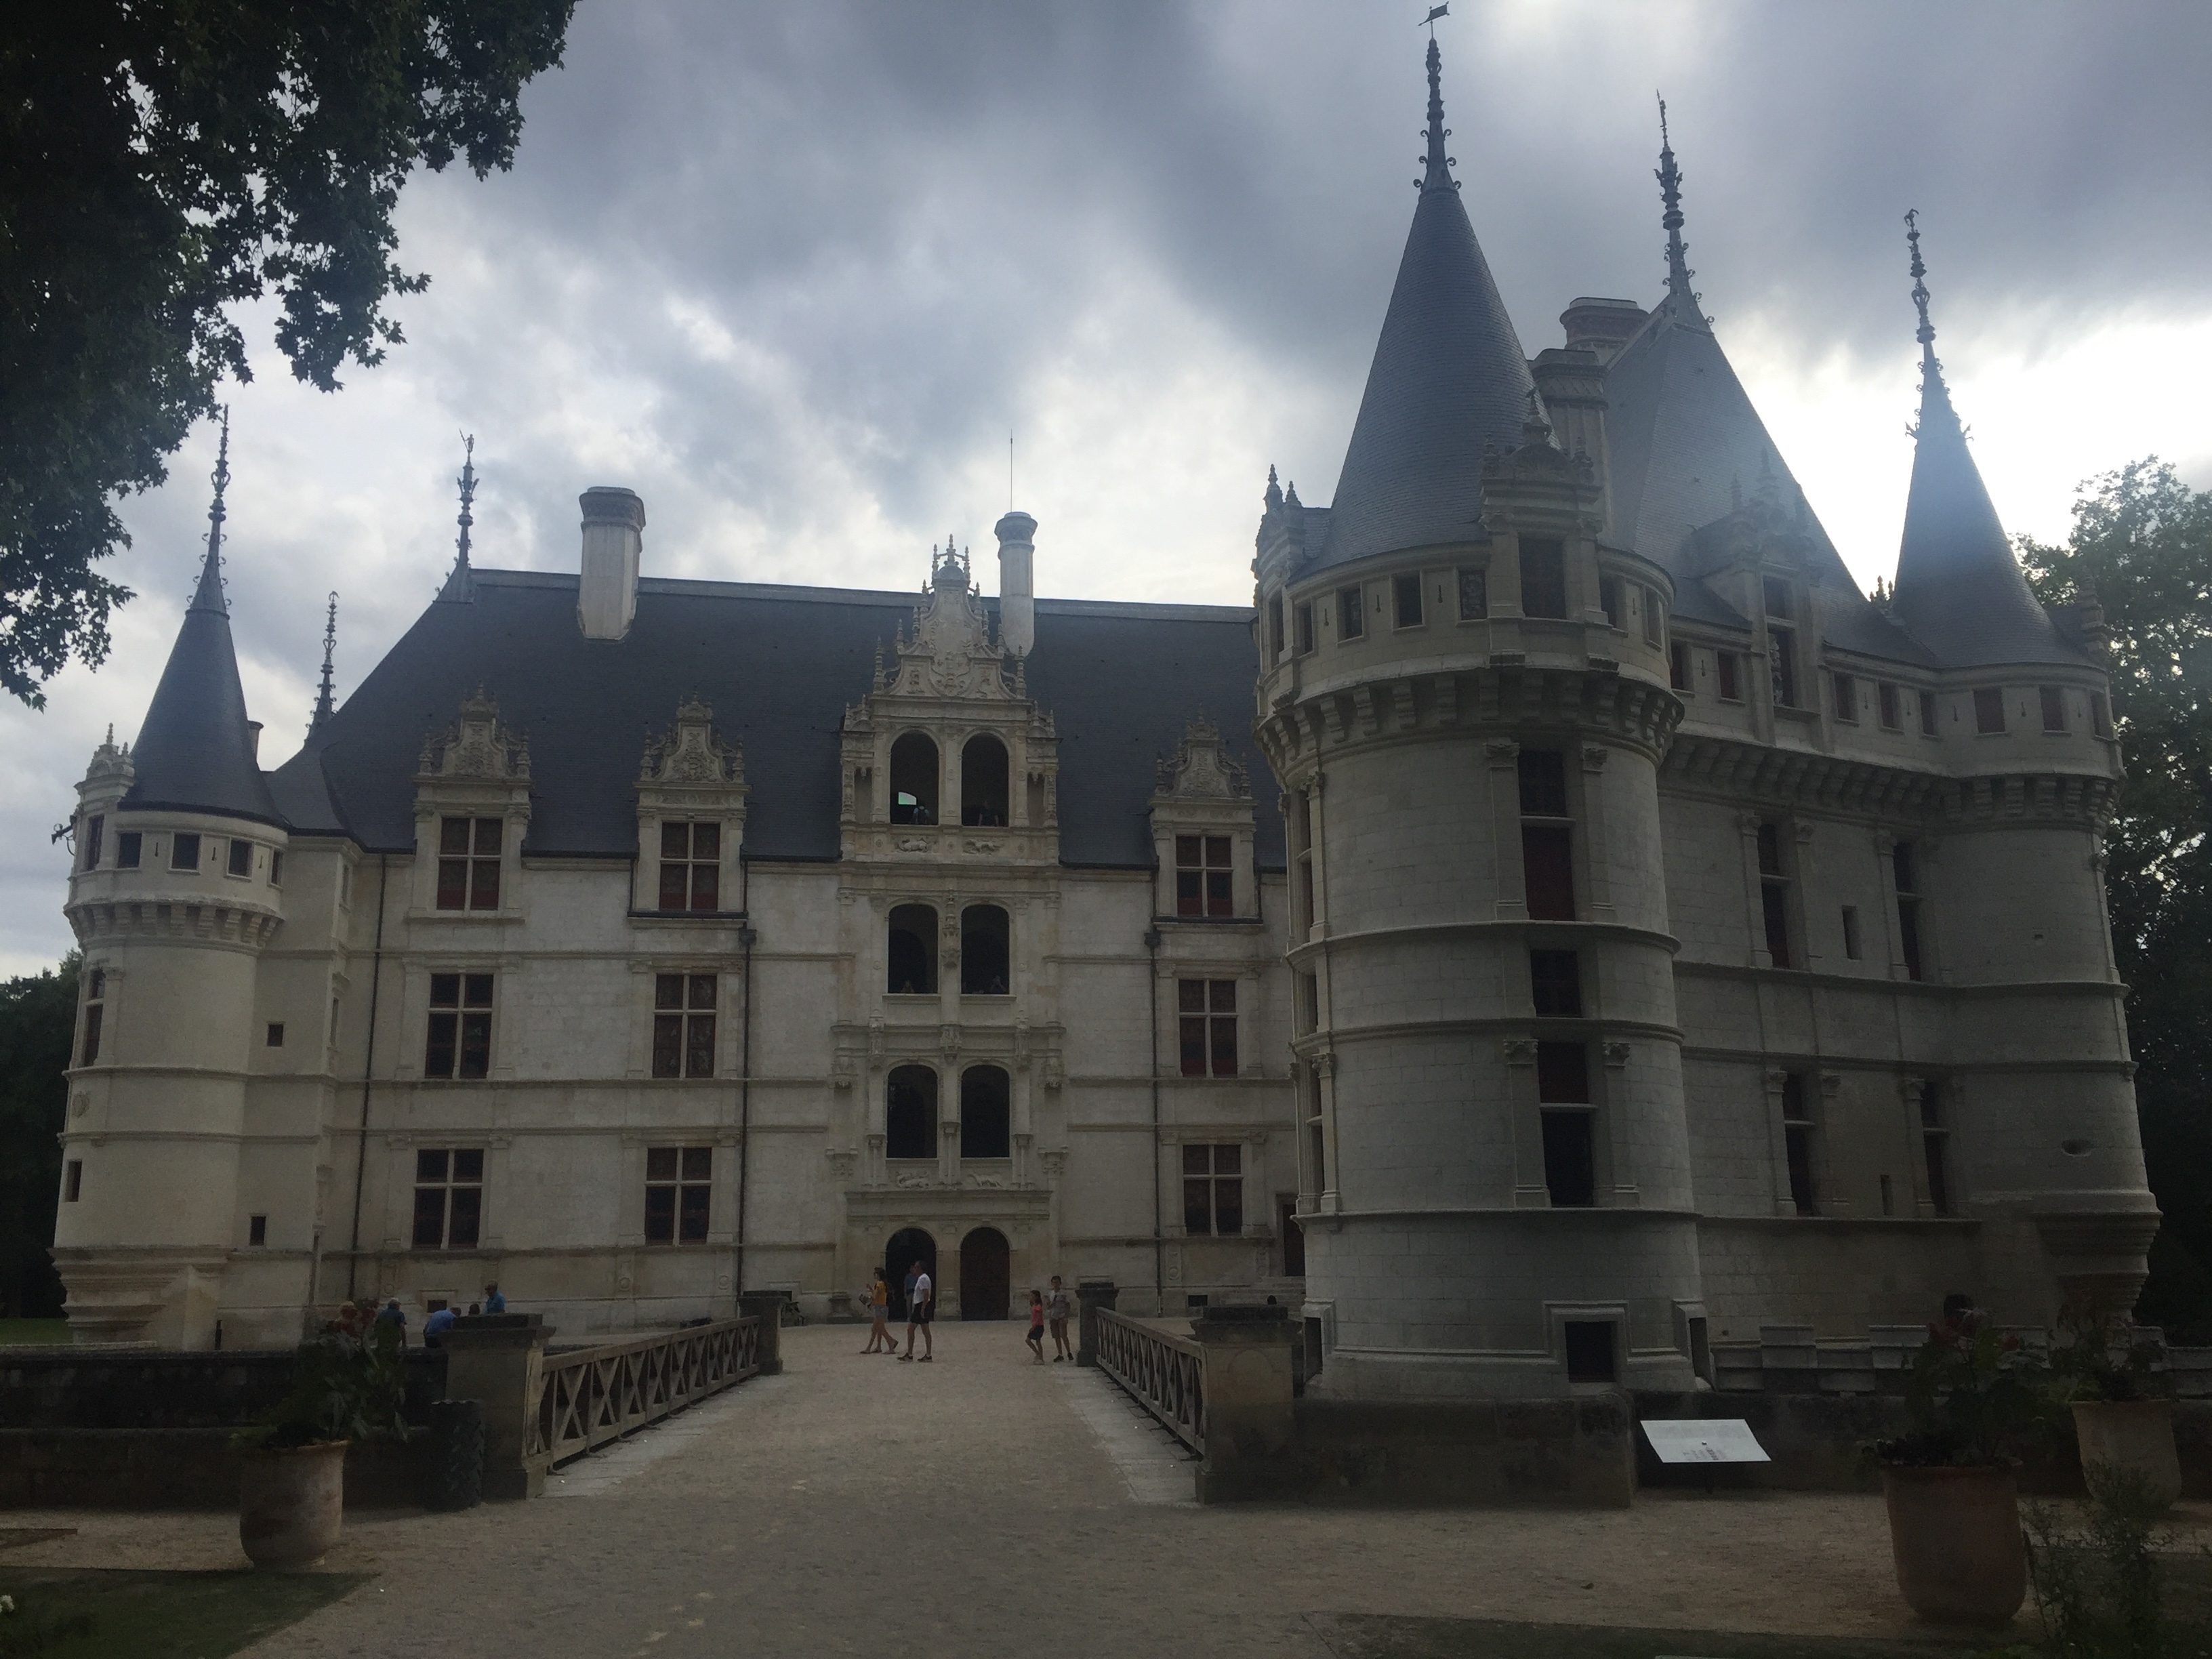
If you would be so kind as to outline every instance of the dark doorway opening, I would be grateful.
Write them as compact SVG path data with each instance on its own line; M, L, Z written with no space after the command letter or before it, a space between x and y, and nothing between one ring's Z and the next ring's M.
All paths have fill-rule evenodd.
M974 1230L963 1238L961 1247L961 1316L963 1321L1004 1320L1008 1316L1010 1296L1010 1247L1004 1235L988 1227Z
M908 1066L894 1068L887 1081L885 1156L890 1159L934 1160L938 1155L938 1082L936 1072L926 1066Z
M936 1243L932 1236L920 1228L905 1228L892 1236L885 1249L885 1268L890 1312L894 1322L902 1322L908 1315L904 1280L908 1268L917 1263L930 1275L934 1286L938 1281Z
M1611 1382L1618 1381L1614 1322L1610 1321L1565 1321L1563 1326L1563 1338L1570 1382Z

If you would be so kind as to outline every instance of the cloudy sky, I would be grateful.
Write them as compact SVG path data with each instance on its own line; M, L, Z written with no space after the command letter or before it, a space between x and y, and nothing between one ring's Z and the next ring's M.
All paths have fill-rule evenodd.
M929 546L949 532L982 552L1009 493L1036 516L1042 593L1247 603L1250 542L1270 462L1316 503L1329 499L1410 214L1423 106L1421 4L1313 0L895 5L583 0L561 70L532 85L513 173L418 178L403 198L401 258L434 283L396 307L409 342L332 396L296 386L255 314L258 380L234 393L229 584L246 692L271 765L294 751L313 696L325 593L339 591L341 696L413 620L450 563L461 431L477 438L477 561L483 566L573 569L580 489L622 483L646 499L647 574L894 587L919 585ZM2212 440L2200 389L2212 380L2212 102L2201 94L2212 10L2185 3L1582 3L1458 0L1438 33L1463 196L1528 352L1559 342L1558 313L1579 294L1656 300L1662 285L1654 91L1666 94L1685 184L1692 265L1721 337L1830 532L1866 586L1892 568L1908 469L1915 355L1900 215L1921 209L1942 356L2008 527L2061 538L2077 480L2152 452L2212 486ZM106 722L132 737L176 629L204 532L212 432L176 457L167 487L123 507L136 541L112 573L135 590L106 667L59 676L45 713L0 708L0 973L31 971L67 949L62 851L47 842Z

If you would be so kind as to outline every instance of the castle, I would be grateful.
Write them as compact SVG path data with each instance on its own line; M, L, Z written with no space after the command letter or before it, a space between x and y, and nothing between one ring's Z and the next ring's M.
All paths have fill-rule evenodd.
M1561 345L1524 355L1451 179L1432 43L1425 178L1332 507L1267 483L1252 610L1036 599L1033 518L1000 520L995 600L948 537L917 596L643 576L644 505L626 489L587 490L575 574L477 569L465 478L459 556L443 592L340 708L326 674L304 750L264 772L240 689L221 580L222 473L199 585L135 744L100 746L81 788L67 912L85 953L57 1250L78 1340L269 1346L343 1297L466 1304L489 1279L568 1331L670 1324L775 1288L819 1316L880 1264L934 1263L947 1316L993 1317L1048 1273L1115 1281L1125 1312L1273 1297L1297 1312L1313 1388L1369 1400L1549 1395L1595 1382L1682 1389L1765 1322L1840 1335L1918 1319L1957 1289L2015 1322L2047 1321L2065 1292L2131 1301L2159 1217L2144 1182L2099 850L2119 781L2094 600L2046 610L2027 587L1968 451L1936 358L1915 234L1923 412L1893 590L1861 594L1765 433L1690 288L1674 154L1660 158L1669 278L1659 304L1577 299Z

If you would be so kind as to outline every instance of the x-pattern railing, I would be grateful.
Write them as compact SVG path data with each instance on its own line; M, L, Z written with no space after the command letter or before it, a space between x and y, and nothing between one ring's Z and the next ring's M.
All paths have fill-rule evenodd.
M1204 1350L1194 1340L1173 1334L1104 1309L1097 1310L1097 1354L1099 1366L1191 1450L1202 1455L1205 1450Z
M757 1370L758 1318L747 1316L546 1356L543 1362L539 1396L530 1418L531 1442L526 1456L537 1468L550 1468L596 1449L754 1375Z

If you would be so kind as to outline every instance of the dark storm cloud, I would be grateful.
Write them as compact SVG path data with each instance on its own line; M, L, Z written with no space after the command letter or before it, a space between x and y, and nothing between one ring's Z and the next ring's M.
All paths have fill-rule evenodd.
M1316 502L1330 495L1410 215L1425 94L1419 4L1267 3L739 4L586 0L561 71L532 86L513 173L417 179L402 198L402 261L434 281L398 307L409 342L332 398L295 387L254 314L258 380L235 393L231 587L249 697L281 758L307 708L325 590L342 589L342 694L414 619L450 560L459 428L478 434L477 555L485 564L574 568L576 492L589 483L629 483L648 501L647 568L657 573L908 586L945 529L981 544L1005 498L1005 434L1019 433L1024 503L1042 518L1039 580L1048 592L1236 600L1266 465L1278 460ZM1855 558L1893 547L1912 354L1900 215L1922 209L1942 349L1971 420L1975 368L2003 351L2049 358L2124 322L2189 330L2212 365L2211 102L2201 92L2212 12L2191 4L1494 4L1458 0L1441 29L1449 120L1468 206L1528 350L1557 342L1557 313L1581 293L1655 300L1662 275L1654 91L1670 100L1699 289L1759 396L1820 404L1834 478L1815 505L1869 496ZM63 675L47 714L0 709L0 896L15 963L58 953L61 860L44 842L105 722L134 732L188 592L213 445L198 438L161 491L124 504L137 542L113 573L139 590L105 670ZM2100 396L2025 398L2067 482L2085 473L2113 405L2138 407L2176 372L2154 349L2115 361ZM2212 441L2186 416L2154 446L2212 477Z

